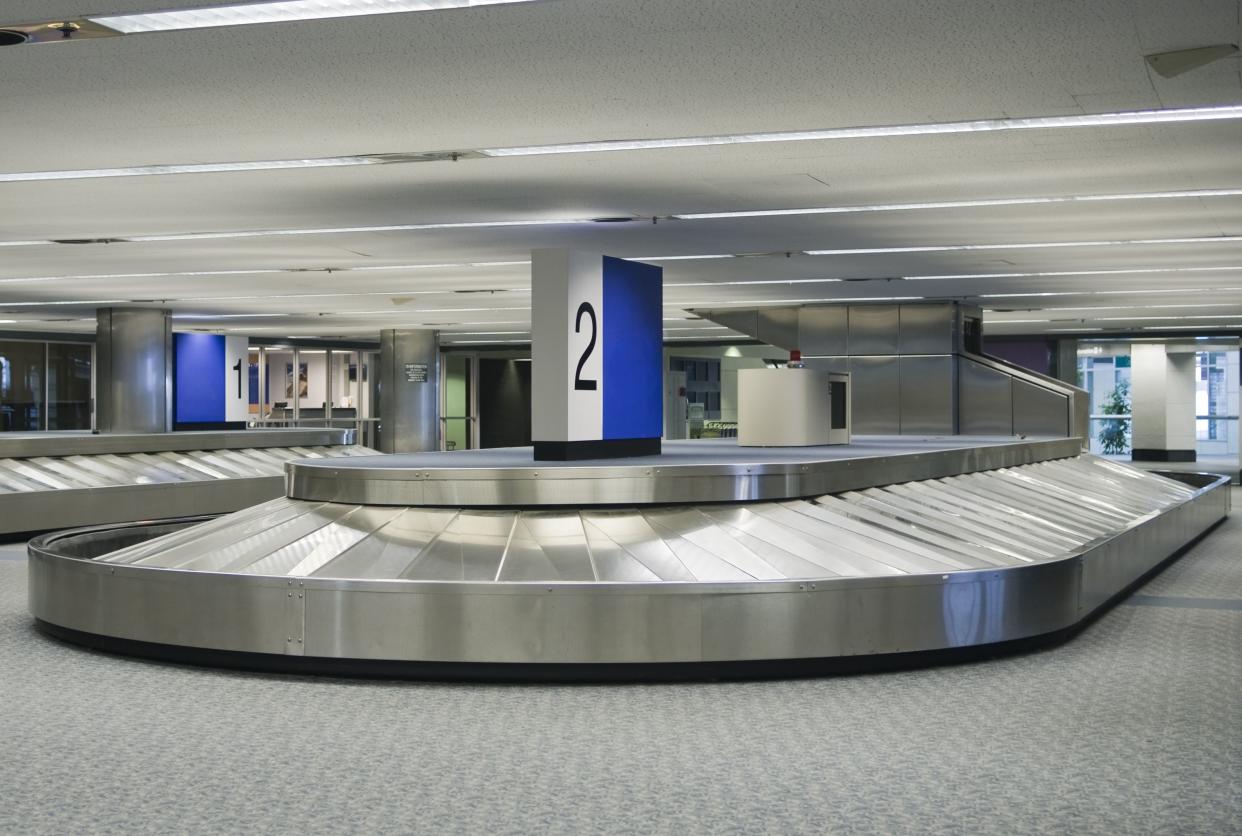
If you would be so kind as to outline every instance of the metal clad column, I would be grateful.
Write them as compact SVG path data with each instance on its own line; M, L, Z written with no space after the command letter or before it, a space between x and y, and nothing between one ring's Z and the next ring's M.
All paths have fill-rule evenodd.
M380 411L381 425L379 448L383 453L406 453L438 450L440 434L439 349L437 330L383 330L381 334L380 373Z
M170 431L172 422L172 337L170 311L146 308L104 308L97 311L97 427L100 432L156 433Z
M1131 409L1133 425L1132 442L1132 458L1136 461L1196 461L1196 431L1196 356L1192 348L1177 352L1172 346L1137 342L1132 345L1132 370Z

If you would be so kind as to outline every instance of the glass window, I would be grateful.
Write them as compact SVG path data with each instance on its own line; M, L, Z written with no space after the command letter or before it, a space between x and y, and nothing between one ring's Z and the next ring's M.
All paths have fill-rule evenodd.
M91 370L92 352L90 344L48 343L48 402L47 409L49 430L89 430L91 426Z
M1089 447L1092 453L1110 455L1129 455L1131 448L1131 402L1130 398L1131 358L1127 355L1103 356L1096 354L1079 357L1079 385L1089 393L1091 434Z
M45 342L0 341L0 431L36 431L42 429L41 405L43 401L43 383Z
M1196 353L1196 450L1200 456L1238 456L1238 414L1239 366L1238 351L1205 351Z

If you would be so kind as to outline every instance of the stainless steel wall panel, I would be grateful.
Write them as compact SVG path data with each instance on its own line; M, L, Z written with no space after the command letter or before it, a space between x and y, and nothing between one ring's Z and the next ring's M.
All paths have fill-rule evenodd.
M1062 394L1048 390L1015 378L1012 382L1013 416L1013 430L1015 434L1028 435L1061 436L1069 435L1071 428L1070 399Z
M899 307L895 305L877 305L862 304L848 306L848 354L853 355L898 355L898 339L900 323Z
M855 434L896 435L901 431L900 372L898 358L894 356L875 357L851 357L849 371L851 375L852 429Z
M960 433L974 435L1013 435L1013 421L1012 378L1004 373L984 366L964 357L958 357L958 425Z
M798 346L804 355L843 356L848 353L848 307L838 306L804 306L796 309L798 321Z
M757 311L758 340L779 347L799 347L799 317L797 308L762 308Z
M164 433L172 429L172 342L170 311L150 308L103 308L96 312L96 425L102 433Z
M433 330L383 330L381 334L380 369L380 449L386 453L396 453L438 450L440 445L440 370L439 333Z
M930 435L953 435L956 431L955 407L956 403L956 364L954 356L900 356L899 361L899 430L901 434Z
M956 351L955 338L958 329L956 305L950 304L902 304L899 309L899 335L897 353L904 355L929 355L952 354Z

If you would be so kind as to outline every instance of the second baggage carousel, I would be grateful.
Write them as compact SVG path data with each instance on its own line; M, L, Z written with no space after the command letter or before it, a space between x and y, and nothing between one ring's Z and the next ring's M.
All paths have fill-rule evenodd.
M529 449L348 458L289 464L286 497L214 520L78 530L39 538L31 546L30 607L41 628L70 640L123 652L256 668L434 677L609 679L691 678L851 669L881 661L895 664L1063 635L1223 518L1230 508L1226 479L1192 474L1173 479L1081 453L1079 439L861 437L849 446L790 449L738 448L733 440L668 442L661 457L600 462L533 462Z

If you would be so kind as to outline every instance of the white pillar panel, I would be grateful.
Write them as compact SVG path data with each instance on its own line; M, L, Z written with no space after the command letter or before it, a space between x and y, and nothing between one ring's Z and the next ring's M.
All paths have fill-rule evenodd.
M1195 390L1196 358L1193 351L1171 352L1165 344L1136 343L1132 346L1131 385L1132 443L1135 460L1194 460L1195 440Z
M248 337L225 336L225 367L223 371L225 378L225 422L243 422L249 419L249 341Z

